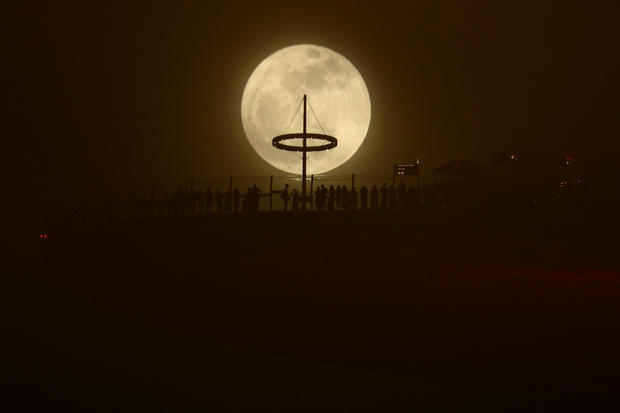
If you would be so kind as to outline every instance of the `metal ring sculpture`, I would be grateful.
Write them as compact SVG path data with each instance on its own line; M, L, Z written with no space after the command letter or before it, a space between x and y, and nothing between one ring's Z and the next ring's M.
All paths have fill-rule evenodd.
M328 142L326 144L314 146L305 146L307 147L288 145L280 142L293 139L304 139L304 134L302 133L293 133L291 134L286 134L277 136L272 140L272 144L275 148L288 151L301 152L317 152L331 149L337 147L337 140L335 137L323 134L309 133L305 133L305 139L314 139Z

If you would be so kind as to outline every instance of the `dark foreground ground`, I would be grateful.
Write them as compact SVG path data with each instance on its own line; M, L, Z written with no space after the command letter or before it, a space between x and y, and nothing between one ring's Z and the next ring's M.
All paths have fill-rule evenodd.
M9 310L3 380L8 402L25 410L54 410L70 408L110 410L150 409L224 411L287 411L536 410L617 411L620 406L620 285L619 222L593 210L523 210L492 214L478 210L452 211L445 209L412 214L372 214L214 216L139 222L81 231L56 228L38 252L26 256L22 269L8 274Z

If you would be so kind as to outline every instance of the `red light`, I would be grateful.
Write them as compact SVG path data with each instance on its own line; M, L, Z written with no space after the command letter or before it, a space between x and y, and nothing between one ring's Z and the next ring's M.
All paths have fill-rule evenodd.
M563 158L565 165L570 165L574 163L579 160L580 160L578 156L576 154L572 153L563 153Z
M455 166L457 167L461 165L460 164L459 162L455 162L454 165Z

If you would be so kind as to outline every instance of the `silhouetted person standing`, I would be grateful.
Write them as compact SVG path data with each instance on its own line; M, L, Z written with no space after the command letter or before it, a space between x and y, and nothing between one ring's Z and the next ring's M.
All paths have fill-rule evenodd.
M329 197L329 188L323 186L323 211L326 211L327 209Z
M379 192L376 185L373 185L372 189L371 190L371 210L377 210L378 208L378 204Z
M353 210L357 210L358 206L358 193L354 186L352 186L349 196L350 196L351 209Z
M230 212L232 211L232 193L230 189L225 193L224 209L225 211Z
M422 197L421 199L422 192L420 187L415 187L414 190L413 206L416 208L420 206L422 202Z
M159 203L159 215L160 217L164 217L166 214L166 202L164 198L162 198L162 199ZM114 216L117 217L116 210L116 209L114 210L115 214ZM165 198L165 193L164 196Z
M185 215L189 215L190 211L190 198L188 189L184 189L184 194L182 198L183 200L183 214Z
M323 186L322 204L323 210L323 211L327 211L328 207L329 198L330 194L330 191L328 187Z
M361 206L362 210L367 210L368 202L368 190L366 186L362 186L360 190L360 194Z
M163 198L162 204L163 206L163 215L170 216L171 214L171 208L169 195L166 193L164 193Z
M411 209L416 208L418 204L417 195L417 191L414 187L413 185L409 185L406 197L406 205L405 205L407 209Z
M286 211L287 211L288 203L290 199L289 190L288 192L289 185L287 184L285 184L284 189L281 191L280 196L283 201L284 205L283 210Z
M251 190L252 190L249 186L248 189L242 200L242 212L246 213L250 212L251 194Z
M436 186L438 185L429 186L424 183L422 186L421 191L421 198L422 196L421 202L425 207L428 206L437 206L436 203Z
M322 190L321 186L318 186L316 190L314 192L314 198L315 206L317 211L321 211L322 195Z
M344 185L341 192L341 205L342 209L346 211L350 211L350 205L351 207L349 193L347 189L346 185Z
M390 193L386 183L384 183L380 190L381 196L381 209L385 210L388 206L388 201Z
M392 209L396 209L398 206L397 190L393 185L390 187L389 194L389 207Z
M175 216L179 216L182 215L183 211L183 192L181 187L179 186L177 189L176 193L173 195L174 213Z
M192 216L196 215L197 198L195 189L193 187L193 180L192 182L192 186L189 193L189 205L190 203L189 210L189 214Z
M210 188L207 188L206 195L205 193L205 198L206 212L210 214L212 206L213 202L213 195Z
M198 204L198 213L202 215L203 214L205 213L205 197L203 192L201 188L198 192L197 196Z
M249 191L249 207L250 211L255 212L257 212L259 207L259 202L261 190L255 184L251 187Z
M336 208L340 208L342 197L342 188L339 184L336 188L336 193L335 191L336 199Z
M406 187L403 180L401 180L399 184L397 189L398 191L398 204L400 208L405 208Z
M336 197L336 193L334 188L331 184L329 190L328 194L327 207L327 211L332 212L334 211L335 207Z
M300 198L299 194L297 190L293 190L292 195L292 211L298 211Z
M238 213L240 208L240 201L241 195L239 190L237 189L239 188L235 188L234 193L233 191L234 210L235 213Z
M168 216L172 216L176 215L176 202L175 198L176 198L175 190L172 190L170 194L167 195L167 214Z
M221 212L222 207L223 195L219 188L217 188L216 191L215 196L215 200L216 208L218 213Z

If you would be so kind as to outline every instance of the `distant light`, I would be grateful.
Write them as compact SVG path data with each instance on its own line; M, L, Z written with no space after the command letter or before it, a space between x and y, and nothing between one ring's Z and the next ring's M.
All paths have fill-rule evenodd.
M569 153L564 153L564 162L567 166L568 165L575 163L578 159L578 158L575 154Z
M513 152L510 156L510 159L513 160L518 160L518 154L514 153Z

